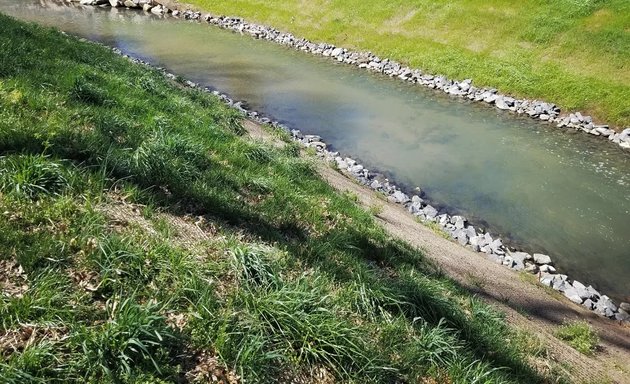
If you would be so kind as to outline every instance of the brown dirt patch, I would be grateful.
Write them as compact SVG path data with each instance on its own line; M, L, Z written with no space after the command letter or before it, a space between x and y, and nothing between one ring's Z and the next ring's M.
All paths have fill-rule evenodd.
M4 296L11 298L21 298L29 288L27 275L24 271L21 265L20 265L13 259L6 260L0 260L0 290Z

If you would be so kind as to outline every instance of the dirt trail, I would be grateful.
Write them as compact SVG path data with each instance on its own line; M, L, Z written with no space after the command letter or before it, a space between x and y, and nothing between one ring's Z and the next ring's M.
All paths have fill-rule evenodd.
M571 302L563 296L540 285L533 276L514 272L487 259L483 256L442 237L429 228L420 223L401 206L385 202L376 192L355 182L352 178L322 163L319 167L320 174L334 188L343 192L347 191L356 195L362 207L382 206L376 220L391 234L423 250L425 256L437 263L445 273L464 287L505 312L510 323L539 336L546 341L551 357L562 366L566 367L566 374L578 382L609 383L630 383L630 327L598 316L582 307ZM594 356L585 356L552 336L559 324L573 320L587 320L601 337L600 347ZM244 124L252 138L257 140L277 141L257 124L249 121Z

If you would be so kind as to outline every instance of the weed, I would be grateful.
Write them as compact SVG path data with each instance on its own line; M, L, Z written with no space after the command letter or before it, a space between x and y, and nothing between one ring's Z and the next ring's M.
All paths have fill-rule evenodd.
M556 332L556 336L560 339L565 341L575 349L584 354L591 355L595 352L599 341L599 337L587 322L581 321L575 321L561 326Z
M384 206L383 204L375 203L373 204L371 204L368 210L371 215L375 216L379 216L384 210Z

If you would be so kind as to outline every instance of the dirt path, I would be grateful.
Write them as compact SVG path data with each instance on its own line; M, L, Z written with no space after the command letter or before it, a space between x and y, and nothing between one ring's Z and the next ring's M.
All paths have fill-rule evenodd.
M552 359L556 361L575 382L610 383L630 383L630 327L598 316L582 307L571 302L559 293L544 288L530 275L517 273L497 264L474 252L438 235L434 231L420 223L401 206L385 202L376 192L355 182L352 178L322 163L319 169L320 174L331 186L340 191L347 191L357 196L362 207L382 206L376 220L391 234L421 249L428 258L436 262L445 273L464 287L505 312L510 323L537 335L546 341ZM559 324L573 320L587 320L601 337L600 348L594 356L588 357L578 352L553 336ZM275 141L263 128L249 120L244 125L253 139Z

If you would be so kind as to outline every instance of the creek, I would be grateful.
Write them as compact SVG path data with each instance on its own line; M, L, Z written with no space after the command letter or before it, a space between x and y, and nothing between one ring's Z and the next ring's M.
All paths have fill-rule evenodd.
M45 0L0 0L0 11L23 20L29 20L112 46L203 85L216 89L244 102L248 107L305 133L319 135L336 150L360 160L368 168L382 171L397 184L410 189L419 185L433 205L467 217L475 226L487 228L507 243L525 250L550 254L560 271L575 279L594 286L617 300L630 302L630 156L619 147L597 137L564 129L430 90L293 50L273 43L257 40L202 23L190 22L123 9L72 6Z

